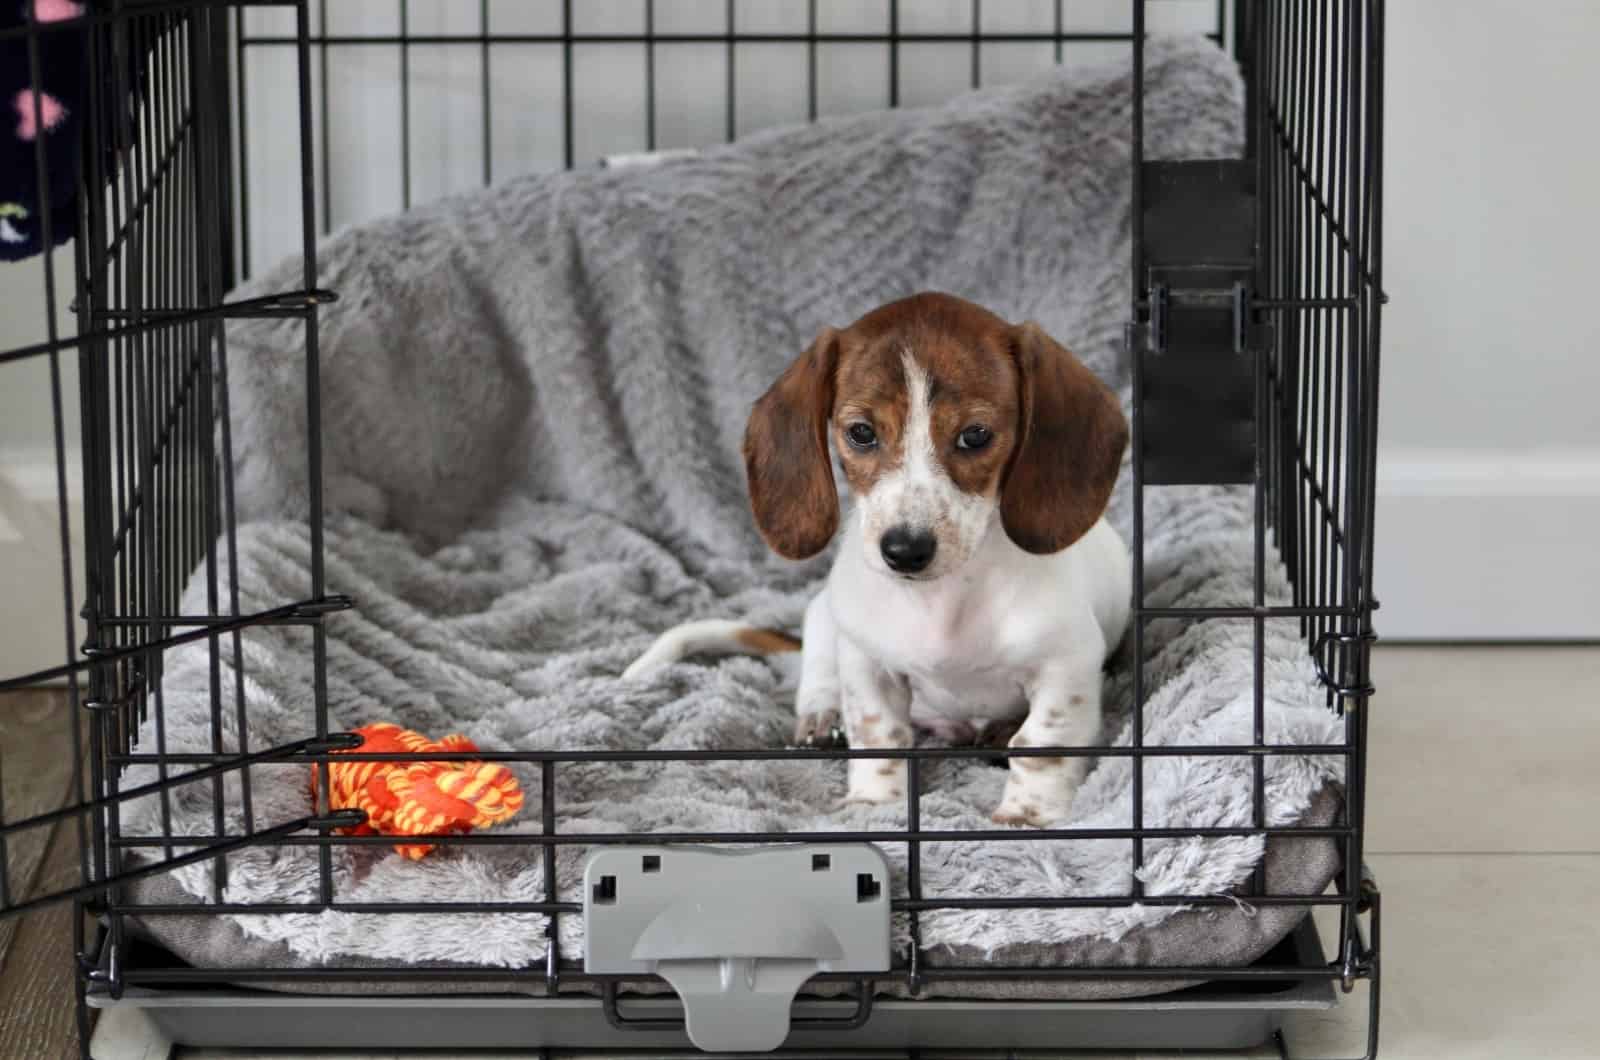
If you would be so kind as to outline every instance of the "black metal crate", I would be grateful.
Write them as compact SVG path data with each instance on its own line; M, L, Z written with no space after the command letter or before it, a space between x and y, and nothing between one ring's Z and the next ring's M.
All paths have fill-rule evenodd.
M815 0L803 3L803 29L752 30L731 0L717 30L657 30L666 0L641 0L642 28L619 33L587 29L573 0L550 6L548 30L497 30L493 3L479 0L477 31L418 32L409 0L395 0L397 33L345 34L330 24L330 0L244 3L213 0L113 0L69 20L0 29L0 45L25 50L36 86L49 42L72 34L85 54L73 246L75 335L56 331L57 292L45 252L48 339L0 353L0 365L49 362L63 556L71 557L62 364L77 362L81 416L85 598L74 600L68 558L61 662L0 681L0 690L64 680L83 766L65 811L13 821L0 804L0 917L71 897L101 926L96 938L78 937L80 1006L129 998L154 1006L230 984L306 982L540 984L549 992L600 991L572 1002L616 1016L618 978L563 967L555 950L543 968L194 969L170 964L133 938L131 918L197 913L142 904L129 883L196 860L216 863L213 914L237 910L221 902L229 852L264 843L320 848L320 900L295 910L343 909L328 870L333 845L383 840L332 834L353 819L320 801L313 816L235 835L223 828L223 779L238 774L247 801L249 766L290 762L319 768L352 740L329 727L324 623L351 601L329 592L323 576L317 306L338 295L317 289L316 238L333 224L329 57L351 48L398 57L401 206L413 203L411 63L421 49L461 49L479 56L482 182L497 174L491 69L508 47L542 46L560 54L560 164L584 165L576 61L586 48L630 46L645 67L640 149L658 149L666 94L657 71L665 49L719 47L726 55L723 138L743 132L735 70L748 48L789 47L806 64L806 117L820 115L819 54L832 47L883 57L883 105L901 104L908 50L932 45L964 52L970 86L985 84L988 47L1034 45L1062 63L1080 46L1127 47L1138 97L1148 21L1179 0L1129 0L1125 27L1077 30L1062 0L1045 29L1000 30L979 0L964 31L919 31L909 3L885 0L879 29L833 31ZM1234 163L1146 162L1137 146L1132 168L1133 254L1128 337L1134 370L1134 658L1152 620L1249 622L1255 640L1255 734L1251 745L1182 752L1247 755L1255 760L1254 823L1239 835L1332 835L1345 864L1334 895L1272 895L1260 872L1246 901L1339 910L1330 960L1302 939L1248 968L928 968L914 944L880 980L916 988L938 980L1193 979L1265 989L1370 980L1368 1055L1377 1045L1377 889L1362 867L1372 594L1372 554L1381 290L1382 0L1205 0L1207 32L1237 58L1247 83L1247 157ZM301 592L267 609L242 614L232 573L236 549L225 320L282 316L304 327L311 576ZM1264 732L1261 650L1267 621L1296 620L1345 726L1346 793L1337 823L1321 831L1267 826L1263 801ZM1233 482L1254 489L1256 595L1248 605L1207 609L1146 607L1142 572L1144 491L1179 482ZM303 264L299 287L241 301L226 296L261 254L251 204L250 55L287 54L297 76L294 253ZM223 723L245 710L242 680L223 681L221 660L238 657L253 626L305 627L314 692L303 740L224 754ZM525 846L546 865L543 900L470 909L582 915L553 889L556 846L656 842L766 844L807 838L788 833L591 836L557 833L556 775L572 762L652 758L883 757L884 751L553 752L519 749L492 756L538 767L543 797L543 834L478 838ZM922 895L916 869L921 844L938 836L919 827L917 765L938 756L996 756L999 751L919 749L894 753L912 763L905 831L825 834L828 841L906 842L911 856L910 892L896 910L1143 903L1232 904L1230 897L1125 895L1004 900ZM169 755L160 737L162 661L174 646L203 642L211 660L214 747L211 755ZM197 786L213 791L217 828L198 846L159 841L160 859L130 866L119 814L130 799ZM83 841L79 883L45 895L24 895L7 874L6 845L71 818ZM1270 606L1262 593L1270 540L1290 571L1292 606ZM1132 822L1114 835L1139 849L1146 837L1136 769ZM1078 749L1137 761L1173 750L1141 747L1137 719L1134 746ZM131 762L156 766L155 784L126 789L120 775ZM179 595L194 570L202 573L204 605L183 607ZM37 161L40 203L57 184L41 141ZM140 721L155 716L156 747L136 745ZM1134 666L1135 720L1143 706L1143 666ZM265 30L250 18L265 9L282 19Z

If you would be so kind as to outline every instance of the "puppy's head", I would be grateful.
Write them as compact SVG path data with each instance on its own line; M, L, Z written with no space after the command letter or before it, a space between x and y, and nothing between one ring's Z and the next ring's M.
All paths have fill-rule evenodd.
M826 329L755 404L746 431L744 451L753 510L762 536L776 552L791 559L807 558L822 550L838 528L839 508L828 451L831 437L862 513L868 566L907 579L934 579L958 569L971 557L997 520L1015 544L1032 553L1058 552L1085 534L1105 510L1127 441L1128 428L1115 397L1086 367L1033 323L1012 326L980 307L946 294L921 294L876 309L842 331Z

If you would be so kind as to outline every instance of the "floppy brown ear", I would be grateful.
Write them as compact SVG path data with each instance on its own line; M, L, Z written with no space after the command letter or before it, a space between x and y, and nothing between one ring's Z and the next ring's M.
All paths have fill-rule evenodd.
M828 449L828 425L832 412L839 334L826 328L806 351L795 360L755 404L748 421L743 445L749 493L758 530L771 549L788 559L806 559L820 552L834 535L839 523L839 502Z
M1001 515L1005 531L1018 546L1031 553L1048 554L1065 548L1089 531L1107 508L1129 437L1129 427L1114 393L1073 355L1030 320L1011 329L1012 350L1020 380L1021 431L1019 444L1002 486Z

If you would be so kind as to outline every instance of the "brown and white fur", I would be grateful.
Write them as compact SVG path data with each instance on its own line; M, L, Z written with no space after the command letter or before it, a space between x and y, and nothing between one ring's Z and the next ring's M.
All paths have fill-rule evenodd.
M1129 433L1116 398L1085 366L1032 322L1013 326L982 308L946 294L921 294L881 307L842 330L825 330L754 405L745 436L745 459L755 521L770 547L795 560L818 554L841 528L840 507L828 452L831 437L855 498L828 582L805 612L796 737L800 743L823 743L840 722L852 748L909 748L917 725L959 742L1010 732L1011 747L1071 747L1097 743L1101 734L1101 669L1128 624L1131 564L1123 541L1103 519ZM1065 817L1086 770L1085 758L1013 757L995 822L1045 824ZM631 678L689 654L768 653L799 648L790 637L730 622L696 622L668 631L623 675ZM905 762L880 759L849 762L848 798L879 803L905 797Z

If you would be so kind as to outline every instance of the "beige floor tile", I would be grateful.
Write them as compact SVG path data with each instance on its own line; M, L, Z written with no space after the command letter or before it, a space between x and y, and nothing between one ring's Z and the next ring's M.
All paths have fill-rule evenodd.
M1380 852L1600 851L1600 671L1600 647L1415 647L1379 645L1375 652L1374 681L1377 686L1370 733L1369 850Z
M1381 1057L1390 1060L1594 1060L1600 1050L1600 856L1379 855L1370 860L1384 895ZM1295 1056L1360 1056L1367 998L1362 987L1329 1017L1296 1020L1288 1029Z

